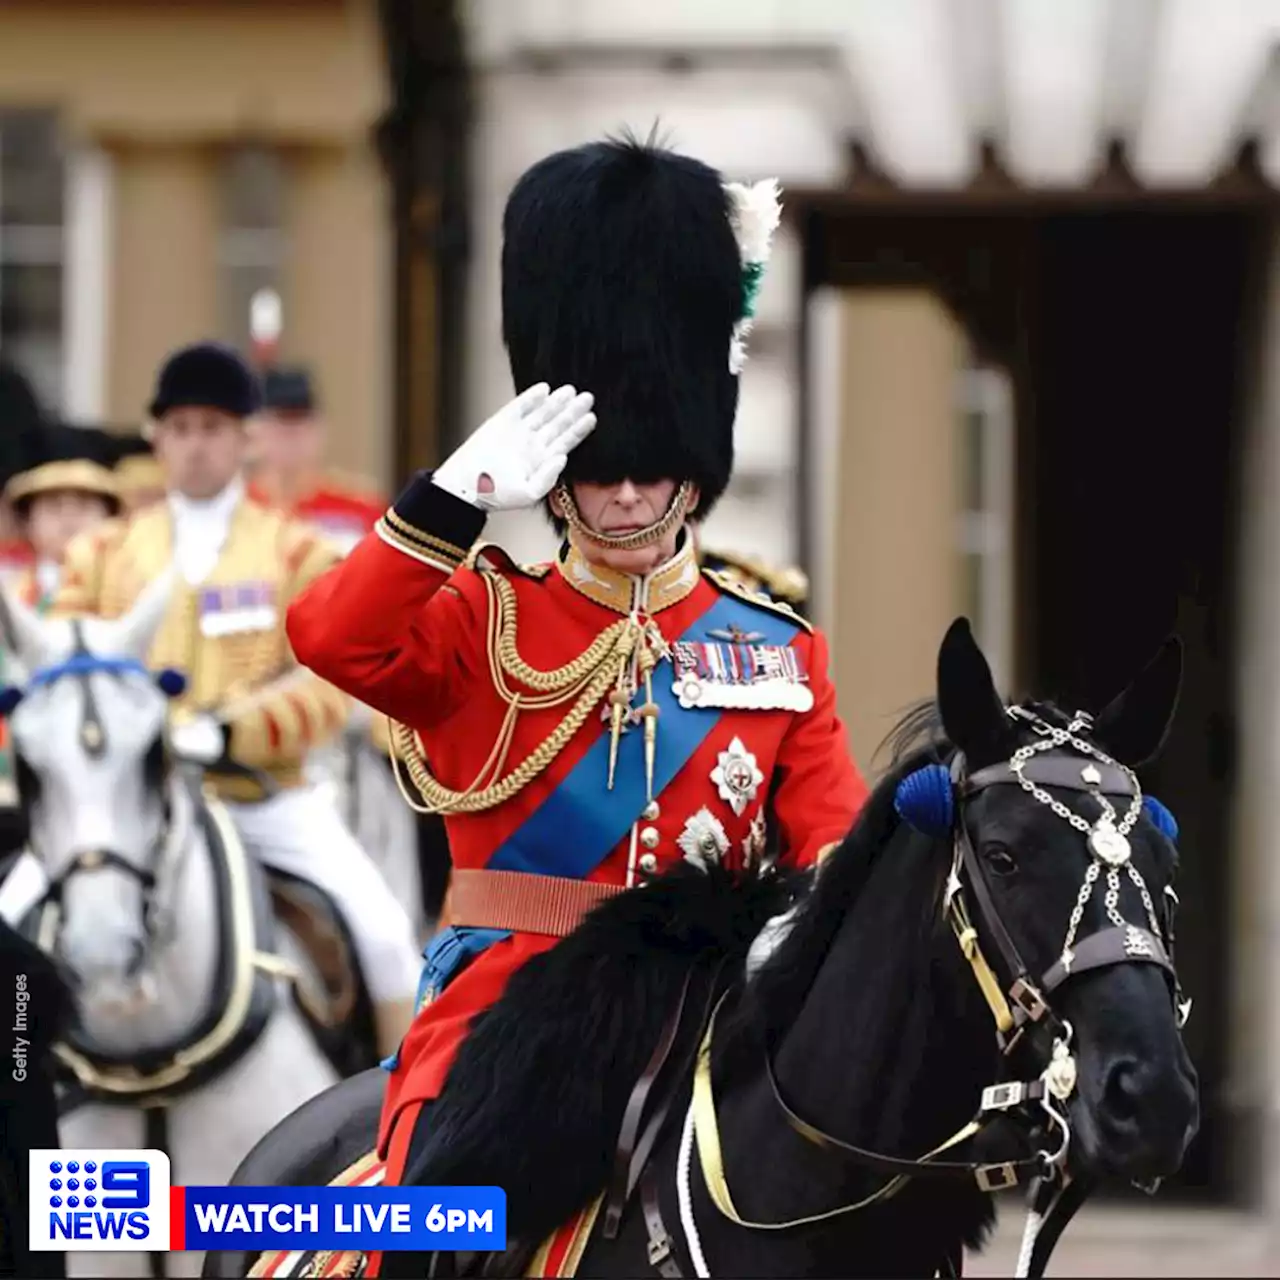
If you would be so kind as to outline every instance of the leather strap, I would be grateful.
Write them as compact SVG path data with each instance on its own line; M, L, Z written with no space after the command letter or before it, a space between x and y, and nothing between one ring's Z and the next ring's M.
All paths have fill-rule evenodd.
M651 1090L666 1063L677 1036L695 969L692 965L686 972L678 999L662 1030L650 1060L633 1088L626 1108L614 1159L614 1166L602 1230L606 1239L616 1238L631 1185L630 1180L642 1116Z
M674 1242L667 1231L661 1213L657 1184L652 1165L642 1173L640 1184L641 1199L648 1240L648 1262L669 1280L680 1280L682 1274L674 1254Z
M624 886L512 871L455 868L452 872L449 895L449 921L453 926L511 930L515 932L564 937L574 931L588 913L601 903L624 890Z
M1051 755L1046 754L1028 760L1021 770L1026 779L1043 787L1052 787L1089 793L1097 791L1115 797L1134 796L1133 785L1127 774L1117 766L1079 755ZM970 796L992 785L1003 784L1020 785L1018 776L1007 762L999 762L976 771L961 780L960 789L962 796ZM1086 782L1085 771L1100 778L1100 783Z
M1085 971L1122 963L1147 962L1158 966L1173 974L1173 967L1160 940L1148 930L1135 925L1127 925L1123 928L1113 926L1091 934L1074 945L1072 959L1068 968L1060 958L1045 974L1043 988L1046 995L1051 994L1069 978Z

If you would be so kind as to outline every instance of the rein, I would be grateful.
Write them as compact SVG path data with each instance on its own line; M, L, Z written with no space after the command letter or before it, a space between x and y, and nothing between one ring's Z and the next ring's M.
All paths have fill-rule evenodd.
M886 1201L913 1179L973 1179L984 1194L1030 1183L1028 1217L1017 1275L1041 1277L1059 1235L1092 1190L1089 1179L1072 1179L1065 1170L1071 1134L1065 1107L1077 1084L1071 1025L1056 1014L1048 999L1080 973L1122 963L1153 963L1168 975L1179 1030L1189 1016L1173 963L1173 892L1161 919L1131 856L1127 835L1142 811L1143 797L1136 775L1080 736L1093 722L1079 712L1066 728L1054 727L1020 707L1008 714L1029 721L1039 738L1003 762L968 775L962 755L925 769L946 819L927 833L952 841L953 855L942 907L993 1017L1002 1060L1008 1064L1018 1047L1030 1048L1042 1069L1033 1080L1003 1080L984 1089L977 1114L958 1132L918 1159L887 1156L838 1139L802 1118L784 1099L768 1049L764 1063L772 1095L791 1128L814 1145L888 1177L889 1181L860 1201L786 1222L750 1222L737 1214L725 1174L712 1082L711 1055L715 1022L722 996L706 1025L697 1056L693 1089L678 1166L681 1217L698 1276L708 1275L693 1219L687 1171L695 1145L707 1191L722 1216L747 1229L776 1231L822 1222ZM990 786L1017 784L1085 834L1092 859L1077 897L1059 959L1036 981L1004 925L964 820L965 803ZM1037 1111L1062 1135L1056 1150L1040 1145L1030 1156L988 1163L936 1158L979 1136L998 1114L1028 1121L1033 1142L1047 1139L1048 1129L1036 1126ZM1107 927L1078 940L1085 906L1105 871ZM1102 815L1091 824L1044 791L1046 785L1087 794L1100 804ZM1141 926L1125 920L1118 910L1121 868L1141 894L1146 919ZM971 894L983 932L998 951L1004 982L987 959L965 895ZM1127 814L1118 824L1112 798L1130 800ZM914 774L899 786L899 800L917 779ZM898 810L910 823L913 815L901 802ZM1066 746L1081 754L1050 754ZM958 1276L958 1259L947 1263Z

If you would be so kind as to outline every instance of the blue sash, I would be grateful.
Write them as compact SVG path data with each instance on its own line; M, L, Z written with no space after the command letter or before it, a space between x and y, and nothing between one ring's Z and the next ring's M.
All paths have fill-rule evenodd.
M614 789L607 790L609 735L607 728L560 784L488 860L487 868L584 879L605 860L641 816L647 802L642 731L635 727L620 739ZM672 669L666 666L654 673L653 694L660 711L654 770L654 795L661 795L718 723L723 710L715 708L682 708L672 688ZM425 965L419 985L417 1006L439 994L459 971L495 943L512 935L510 930L450 926L433 937L424 952ZM780 646L790 645L800 627L783 616L755 608L733 596L720 596L679 638L694 643L734 624L763 638L752 642ZM399 1050L381 1063L386 1070L394 1070L399 1060Z
M487 868L584 879L605 860L641 816L647 802L642 730L635 726L620 739L613 791L607 789L610 737L607 728L560 784L488 860ZM664 666L655 671L653 698L660 709L653 783L655 798L669 785L719 722L723 710L716 708L682 708L672 688L672 669ZM733 596L719 596L714 604L691 624L679 640L693 642L705 640L709 632L734 625L764 637L754 643L788 646L800 628L777 613L757 609Z

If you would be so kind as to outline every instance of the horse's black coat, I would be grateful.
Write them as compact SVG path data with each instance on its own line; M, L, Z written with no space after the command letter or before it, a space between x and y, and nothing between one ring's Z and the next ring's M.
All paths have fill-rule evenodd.
M918 1159L972 1119L983 1087L1002 1077L992 1016L941 911L953 847L911 829L895 812L896 785L913 769L962 751L970 771L1004 760L1035 731L1006 713L966 624L956 622L939 651L938 711L926 706L907 717L896 736L894 761L797 909L790 933L752 980L732 987L714 1032L712 1067L725 1176L740 1215L768 1225L823 1214L866 1200L887 1178L792 1131L772 1094L763 1056L769 1052L782 1095L796 1112L834 1137L891 1156ZM498 1183L509 1192L511 1252L485 1274L513 1274L519 1255L606 1188L624 1105L695 956L718 950L738 956L796 883L756 885L682 869L597 911L582 929L514 976L501 1003L475 1022L439 1102L419 1123L406 1183ZM1164 976L1152 967L1122 965L1075 979L1056 994L1081 1046L1072 1152L1091 1144L1096 1171L1176 1167L1194 1122L1195 1075L1178 1035ZM915 1178L892 1198L791 1229L760 1231L732 1222L713 1204L695 1157L691 1186L693 1219L713 1275L929 1276L983 1241L994 1218L994 1204L968 1176L946 1181ZM966 804L962 817L985 888L1032 974L1041 974L1058 958L1089 855L1079 832L1014 786L991 787ZM1137 764L1160 746L1176 701L1180 653L1169 645L1128 692L1098 716L1092 739L1102 749ZM693 1275L686 1224L677 1202L677 1150L689 1085L686 1078L651 1159L661 1206L682 1275ZM577 1268L579 1277L650 1274L644 1216L633 1198L615 1240L596 1232ZM1174 850L1144 817L1132 831L1133 861L1157 900L1173 876ZM1106 1110L1111 1073L1138 1063L1146 1074L1139 1121ZM1029 1153L1009 1130L993 1127L947 1156L966 1161L1009 1160ZM1013 1079L1032 1079L1045 1065L1036 1049L1013 1069ZM397 1254L384 1275L422 1274L420 1260ZM1042 721L1065 726L1069 718L1050 705L1034 704ZM1096 900L1081 922L1086 934L1106 923Z
M475 1019L439 1098L428 1112L428 1138L406 1181L421 1185L501 1185L508 1191L508 1236L536 1244L591 1200L604 1186L630 1090L643 1071L692 963L709 953L741 961L766 920L789 905L789 885L781 876L736 883L727 872L681 868L597 907L575 933L513 974L501 1000Z

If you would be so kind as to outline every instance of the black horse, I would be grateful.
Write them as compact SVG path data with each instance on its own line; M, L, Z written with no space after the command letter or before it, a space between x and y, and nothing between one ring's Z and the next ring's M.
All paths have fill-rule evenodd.
M508 1191L508 1252L486 1258L385 1254L382 1275L525 1274L538 1243L588 1205L596 1214L576 1275L911 1276L958 1273L964 1249L980 1249L994 1220L993 1191L1030 1183L1043 1206L1074 1206L1099 1178L1151 1184L1177 1170L1198 1124L1198 1083L1180 1036L1183 1008L1172 961L1174 825L1167 809L1141 794L1133 769L1158 752L1175 710L1182 650L1175 640L1096 719L1036 703L1006 709L966 622L951 627L939 653L936 715L914 713L897 734L895 759L852 831L809 886L770 876L736 885L724 874L681 869L603 905L574 934L514 975L501 1001L478 1018L420 1132L406 1180L421 1185L501 1185ZM320 1098L269 1134L236 1173L238 1184L296 1183L299 1162L315 1180L371 1146L370 1109L340 1139L343 1155L321 1170L310 1113L326 1109ZM753 972L743 974L746 943L789 892L798 899L784 939ZM211 1255L204 1274L243 1274L243 1260Z

